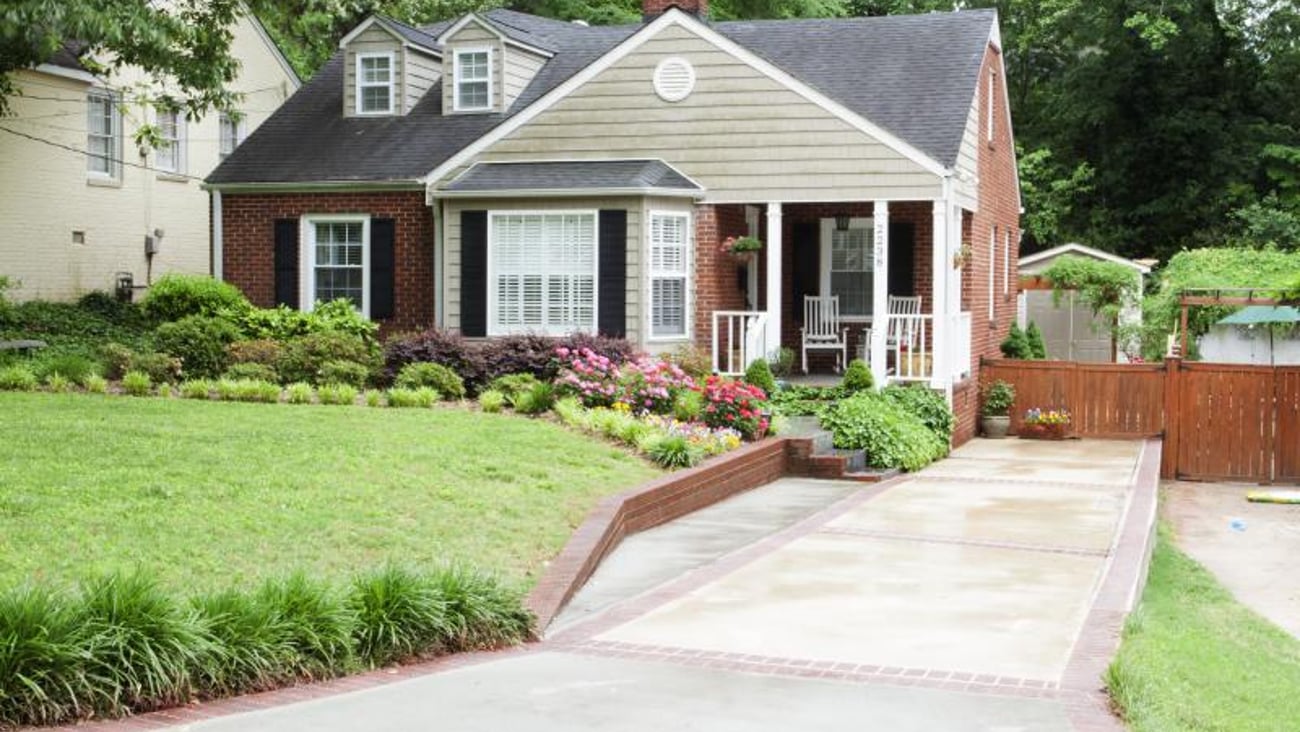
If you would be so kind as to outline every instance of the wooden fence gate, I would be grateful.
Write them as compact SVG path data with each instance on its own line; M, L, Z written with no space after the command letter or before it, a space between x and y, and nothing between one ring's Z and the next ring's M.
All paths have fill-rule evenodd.
M1073 432L1084 437L1113 438L1164 437L1162 476L1168 478L1270 482L1300 482L1300 367L1273 367L1199 363L1170 359L1163 364L1114 364L1041 361L985 360L980 377L985 384L1000 378L1015 385L1017 394L1012 413L1012 433L1018 430L1024 410L1034 407L1063 407L1072 411Z

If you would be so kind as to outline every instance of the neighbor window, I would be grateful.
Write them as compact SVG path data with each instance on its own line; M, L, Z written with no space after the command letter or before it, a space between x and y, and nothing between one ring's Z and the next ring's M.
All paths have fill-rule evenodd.
M380 54L358 54L357 59L356 109L358 114L385 114L393 112L394 90L394 55L387 53Z
M243 139L244 132L242 120L238 120L225 113L221 113L219 121L219 157L223 160L234 152Z
M1003 257L1002 287L1004 296L1009 295L1010 247L1011 229L1004 230Z
M996 225L992 230L988 252L989 252L988 275L988 316L990 321L994 320L996 315L994 294L995 296L996 254L996 250L998 238L998 230Z
M120 169L118 160L121 140L121 123L114 97L109 93L96 91L89 94L87 98L87 169L89 174L96 177L116 177Z
M597 258L596 215L592 212L502 212L489 215L489 335L527 332L560 335L575 331L594 331L596 321L596 292Z
M650 305L651 337L659 338L682 337L687 333L687 313L689 246L689 216L685 214L652 213L650 219L649 255L650 263Z
M490 52L487 48L456 52L454 73L455 79L455 101L454 108L459 111L487 110L491 108L491 75Z
M838 296L840 314L844 316L863 317L872 315L874 280L873 271L873 227L870 219L853 219L848 229L841 230L832 219L823 222L823 248L824 276L822 290L824 295Z
M368 223L364 217L328 218L308 221L307 228L310 274L309 301L324 303L339 299L347 299L363 314L367 313L367 292L368 282L366 278Z
M156 166L160 171L172 173L184 173L184 120L178 112L172 111L159 111L157 116L160 140L156 153Z

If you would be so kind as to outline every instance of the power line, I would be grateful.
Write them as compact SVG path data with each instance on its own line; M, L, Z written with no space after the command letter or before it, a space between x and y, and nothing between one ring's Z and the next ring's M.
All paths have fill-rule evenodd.
M86 156L104 157L73 146L38 137L6 127L0 126L1 131L36 142ZM110 157L109 159L118 164L144 170L187 179L202 182L204 178L157 168L144 164L134 163L118 157Z

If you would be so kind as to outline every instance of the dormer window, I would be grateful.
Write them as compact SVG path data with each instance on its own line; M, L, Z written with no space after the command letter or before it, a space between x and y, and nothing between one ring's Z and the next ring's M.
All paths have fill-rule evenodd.
M456 111L483 111L490 110L492 106L491 63L491 51L487 48L458 50L455 55L455 102L454 107Z
M394 55L390 53L365 53L357 55L356 86L356 114L392 114L395 96L394 89Z

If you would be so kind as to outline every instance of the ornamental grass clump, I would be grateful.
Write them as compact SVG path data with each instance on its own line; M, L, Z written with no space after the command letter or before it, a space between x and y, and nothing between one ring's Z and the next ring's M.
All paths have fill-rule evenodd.
M39 380L31 369L23 365L11 365L0 369L0 390L17 391L33 391L39 386Z
M645 446L646 452L655 463L669 470L692 467L702 461L704 457L703 451L682 435L659 435Z
M364 392L363 397L365 403L368 407L377 408L386 407L386 402L382 391L372 389Z
M387 393L388 406L395 408L431 408L439 399L439 393L434 389L427 387L414 388L416 389L402 388L391 388Z
M438 570L430 575L430 580L446 603L446 613L449 623L449 634L444 644L445 651L455 652L488 649L520 643L531 638L535 619L523 605L519 592L506 586L493 575L460 564L452 564Z
M122 387L125 393L132 396L149 396L152 392L152 380L148 373L140 371L130 371L122 376Z
M316 393L321 404L332 405L351 405L355 403L358 395L358 388L345 384L327 384L319 387Z
M309 384L304 382L296 382L286 386L286 401L291 404L309 404L313 403L315 395L313 387Z
M353 642L359 660L372 667L383 666L403 659L438 650L451 634L452 623L448 617L448 603L435 581L400 567L390 565L354 578L347 597L348 610L356 619L353 631Z
M516 394L513 403L514 408L518 413L528 415L541 414L547 412L555 405L555 389L551 384L540 381L527 390Z
M97 374L90 374L83 379L82 385L88 393L97 394L103 394L107 393L108 383L107 379Z
M483 412L490 413L496 413L501 412L506 403L506 396L500 391L493 389L488 389L480 394L478 398L478 402Z
M57 371L46 376L45 381L45 386L50 392L57 393L65 393L71 390L72 386L72 381Z
M197 399L204 400L209 399L214 388L214 382L204 379L194 379L182 382L179 388L181 398L189 399Z
M329 678L353 669L355 655L352 637L356 619L340 595L327 585L313 580L301 573L296 573L283 580L270 580L263 584L254 596L256 601L274 609L273 621L281 627L282 641L286 650L285 670L291 678L316 679Z

